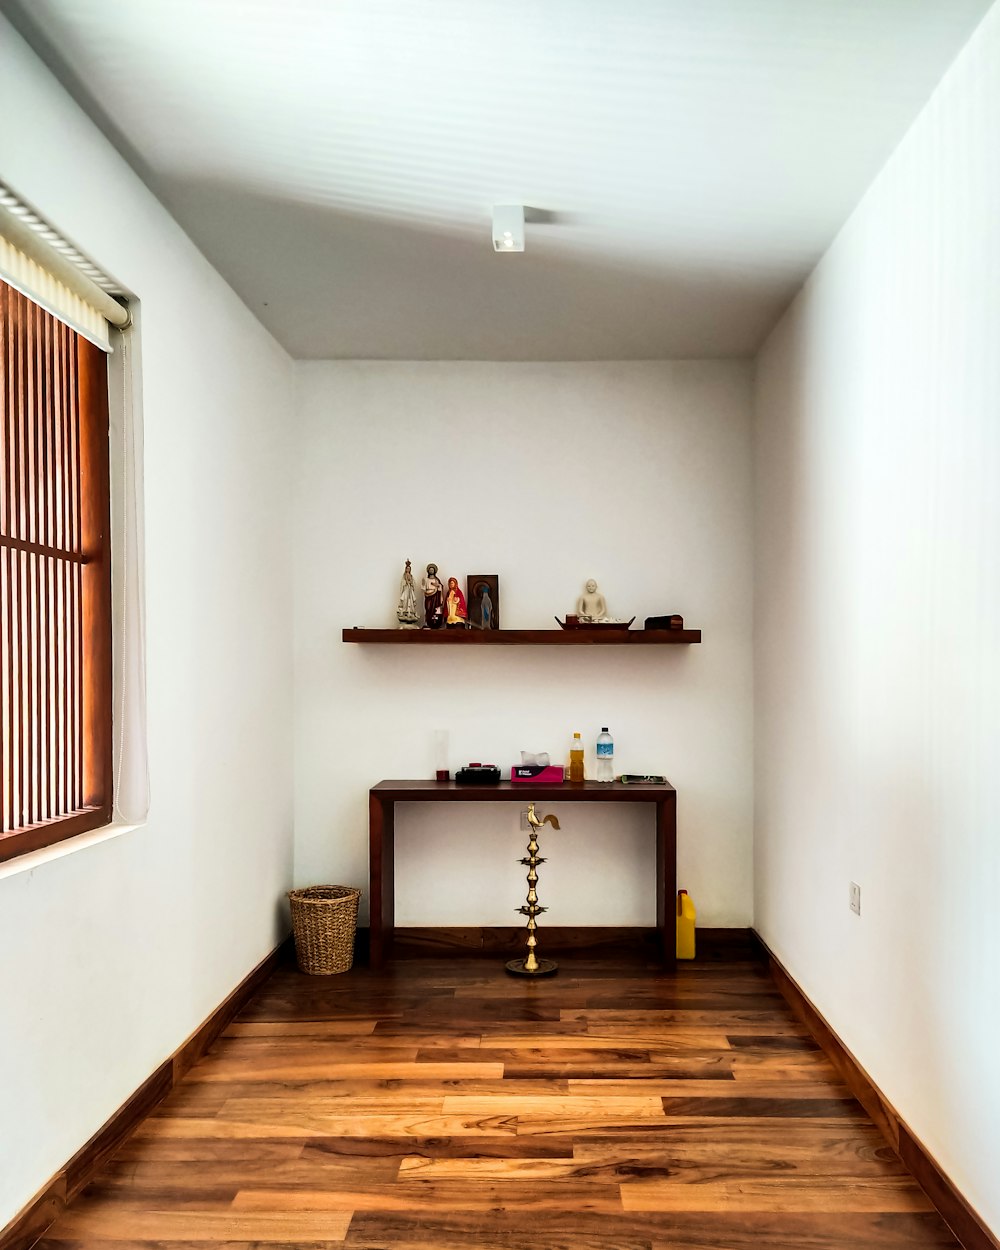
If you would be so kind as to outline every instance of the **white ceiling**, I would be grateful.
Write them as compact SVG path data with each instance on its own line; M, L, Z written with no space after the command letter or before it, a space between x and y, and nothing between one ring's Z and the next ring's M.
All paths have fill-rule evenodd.
M991 0L138 0L6 0L3 9L140 171L234 288L293 355L304 358L498 359L629 359L751 355L870 183L986 10ZM494 255L489 222L493 203L524 203L530 210L525 254Z

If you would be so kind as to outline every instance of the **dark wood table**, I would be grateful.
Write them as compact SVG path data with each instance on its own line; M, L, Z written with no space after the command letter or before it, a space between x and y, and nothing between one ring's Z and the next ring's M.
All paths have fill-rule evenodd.
M369 790L370 876L370 955L372 967L380 967L391 952L395 925L394 904L394 810L396 802L508 802L526 806L533 801L543 808L565 802L611 803L634 803L654 805L655 814L656 862L656 921L664 963L675 963L676 824L676 792L670 784L659 785L586 782L551 785L535 785L505 781L490 785L460 785L454 782L384 780Z

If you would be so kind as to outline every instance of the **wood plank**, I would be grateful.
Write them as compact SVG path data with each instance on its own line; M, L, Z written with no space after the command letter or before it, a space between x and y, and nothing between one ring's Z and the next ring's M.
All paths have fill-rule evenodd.
M811 1183L839 1184L847 1180L902 1178L912 1184L912 1179L899 1158L891 1153L875 1173L870 1166L871 1160L856 1140L829 1134L822 1145L813 1137L793 1150L776 1137L768 1150L755 1142L747 1156L736 1155L729 1143L722 1147L707 1135L699 1142L675 1149L672 1143L654 1145L617 1140L574 1146L573 1158L431 1158L407 1155L399 1161L399 1177L441 1180L548 1182L568 1179L612 1181L622 1183L656 1179L694 1186L747 1179L780 1185L786 1180L799 1185L804 1177ZM817 1149L829 1150L836 1164L825 1158L821 1173L816 1168Z
M368 1079L293 1081L278 1083L244 1082L186 1083L172 1093L156 1113L156 1118L174 1118L216 1116L225 1109L276 1106L293 1114L302 1110L353 1111L376 1105L384 1111L397 1111L434 1105L439 1108L446 1096L462 1093L477 1094L537 1094L543 1089L551 1093L565 1095L570 1092L570 1081L564 1080L513 1079L505 1077L493 1080L387 1079ZM656 1093L667 1092L669 1086L665 1086Z
M730 1213L752 1211L769 1212L825 1212L832 1216L845 1212L882 1213L914 1213L934 1210L930 1201L911 1177L821 1179L786 1175L777 1180L744 1177L734 1181L706 1182L679 1184L672 1180L638 1180L620 1185L623 1207L630 1211L657 1212L688 1211Z
M250 1119L205 1118L188 1120L169 1118L147 1121L140 1131L144 1139L226 1138L231 1139L287 1138L302 1139L313 1137L348 1136L366 1138L392 1135L400 1138L438 1136L442 1137L480 1135L491 1136L518 1131L509 1117L469 1117L440 1114L373 1114L341 1115L305 1113L283 1117L278 1112L269 1116L265 1113Z
M228 1159L202 1160L197 1168L192 1168L189 1160L166 1161L156 1157L142 1162L118 1158L106 1167L100 1179L87 1188L88 1196L112 1190L146 1198L161 1192L176 1194L186 1192L192 1197L202 1198L209 1191L231 1189L230 1199L239 1191L256 1184L269 1188L312 1189L396 1180L403 1155L320 1155L314 1152L306 1156L300 1148L294 1158L283 1160L268 1158L246 1159L234 1152Z
M458 1135L422 1137L418 1135L376 1137L342 1136L309 1140L303 1151L303 1159L315 1154L351 1155L356 1153L371 1156L386 1154L395 1157L420 1157L432 1159L453 1158L572 1158L573 1144L543 1137L515 1136L508 1132L495 1135L484 1134L465 1136Z
M151 1240L147 1239L94 1237L88 1236L85 1240L44 1237L32 1250L205 1250L206 1241L189 1239ZM343 1250L344 1242L343 1238L328 1241L313 1239L303 1241L263 1240L255 1238L251 1241L228 1238L224 1241L209 1242L229 1250L259 1250L263 1244L270 1250L299 1250L305 1244L312 1250Z
M88 1237L84 1240L74 1239L52 1239L45 1237L32 1250L205 1250L206 1241L202 1240L157 1240L125 1238ZM344 1242L343 1238L327 1241L315 1239L289 1241L265 1239L243 1240L228 1238L224 1241L209 1242L229 1250L259 1250L265 1245L271 1250L299 1250L305 1245L312 1250L343 1250Z
M67 1239L83 1238L91 1245L96 1238L111 1241L225 1243L239 1238L265 1244L295 1242L307 1245L343 1241L351 1220L351 1213L337 1210L309 1211L271 1211L151 1210L115 1205L103 1205L92 1210L82 1203L68 1210L46 1236L54 1245Z
M286 1037L323 1038L338 1036L370 1036L381 1021L374 1018L361 1019L339 1018L325 1021L304 1020L241 1022L231 1023L222 1035L226 1038L239 1037L254 1038L265 1037L269 1038Z
M563 1097L542 1093L534 1097L522 1095L458 1095L444 1098L444 1113L478 1116L494 1116L515 1115L521 1118L535 1114L551 1117L564 1113L570 1116L601 1116L606 1114L614 1118L663 1118L662 1098L655 1096L607 1096L602 1093L590 1097L583 1095Z
M687 1097L670 1095L662 1099L663 1109L666 1115L673 1117L793 1118L859 1117L864 1110L850 1093L840 1097L825 1097L767 1096L757 1093L732 1097L727 1092L724 1096Z
M934 1213L842 1213L831 1219L830 1213L795 1213L745 1212L734 1214L707 1212L650 1213L626 1212L617 1217L583 1215L565 1210L523 1212L499 1211L492 1213L487 1224L471 1230L468 1214L359 1212L353 1217L348 1245L393 1250L470 1250L477 1246L489 1250L525 1250L540 1246L547 1250L759 1250L914 1250L954 1250L956 1244L940 1218Z
M634 1007L628 1010L579 1009L575 1008L559 1009L560 1023L574 1023L600 1027L613 1026L625 1036L629 1036L630 1031L640 1032L655 1028L689 1028L710 1027L724 1032L744 1034L761 1033L772 1036L782 1033L797 1037L807 1038L811 1036L805 1026L788 1018L781 1010L734 1012L728 1015L722 1011L672 1010Z
M733 1083L733 1075L724 1064L680 1055L663 1056L654 1052L638 1051L574 1051L560 1050L534 1053L529 1051L509 1052L489 1051L488 1057L502 1059L506 1079L554 1079L603 1081L632 1080L647 1082L664 1081L676 1082L711 1081Z
M233 1202L233 1210L266 1212L293 1211L305 1208L311 1211L364 1211L421 1213L438 1211L488 1214L498 1209L535 1212L550 1210L554 1203L568 1206L579 1213L613 1215L621 1212L622 1204L617 1183L560 1182L557 1198L542 1189L529 1189L517 1184L466 1183L446 1180L439 1182L414 1180L390 1185L371 1183L363 1189L292 1191L262 1189L241 1191Z
M847 1087L830 1080L792 1080L775 1078L768 1082L757 1082L751 1090L702 1080L658 1082L632 1078L614 1080L582 1078L569 1078L568 1085L570 1094L580 1093L590 1097L600 1090L610 1095L624 1096L641 1092L662 1094L664 1098L688 1101L720 1099L728 1103L746 1100L752 1115L754 1111L750 1101L806 1103L806 1111L814 1111L819 1115L818 1104L832 1099L849 1103L854 1101ZM725 1111L711 1110L704 1114L725 1115Z
M119 1150L108 1166L109 1170L126 1163L160 1162L167 1166L174 1162L232 1162L238 1165L244 1161L251 1168L259 1161L280 1165L302 1157L308 1139L304 1137L271 1139L262 1137L252 1141L226 1139L217 1137L205 1138L194 1136L168 1140L159 1135L144 1135L144 1128L140 1128Z
M411 1022L406 1024L392 1021L383 1029L337 1036L224 1036L213 1050L212 1060L216 1067L228 1066L229 1061L243 1059L255 1062L257 1057L290 1059L305 1057L315 1063L327 1060L334 1062L341 1056L354 1057L361 1055L369 1056L376 1052L387 1052L390 1057L400 1058L412 1053L413 1046L422 1049L442 1047L451 1051L456 1049L477 1048L481 1045L482 1032L467 1030L432 1030Z
M678 1178L720 1179L747 1176L778 1179L792 1173L814 1176L891 1176L909 1175L903 1163L872 1125L830 1128L813 1124L775 1124L770 1132L759 1123L719 1124L715 1122L704 1126L688 1125L673 1126L669 1138L661 1142L596 1137L573 1144L573 1159L586 1166L627 1167L644 1176L650 1167L663 1169Z
M582 1046L591 1051L648 1048L663 1054L706 1050L713 1051L730 1049L724 1033L699 1030L642 1030L629 1037L622 1036L617 1030L598 1028L584 1032L572 1031L567 1033L544 1031L494 1031L490 1029L482 1031L482 1045L484 1049L516 1050L521 1049L541 1050L578 1049Z
M387 1058L376 1051L367 1062L344 1058L328 1058L320 1063L291 1060L261 1061L247 1060L233 1061L225 1067L198 1068L187 1078L194 1081L217 1082L256 1080L265 1083L299 1080L347 1079L364 1078L390 1080L417 1079L495 1079L503 1076L503 1065L498 1062L461 1061L439 1062L434 1059L434 1051L421 1063L417 1050L409 1050L400 1057Z

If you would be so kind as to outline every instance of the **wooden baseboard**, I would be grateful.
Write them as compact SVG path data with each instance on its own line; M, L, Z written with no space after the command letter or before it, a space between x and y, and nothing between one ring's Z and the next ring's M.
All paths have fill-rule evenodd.
M750 931L769 965L772 977L793 1011L806 1026L830 1059L842 1079L870 1116L935 1206L965 1250L1000 1250L1000 1243L865 1071L773 953L755 931Z
M0 1233L0 1250L29 1250L128 1137L211 1045L283 959L291 943L289 937L255 967L177 1050L154 1071L106 1123Z
M394 932L393 956L397 958L426 957L439 953L451 955L517 955L523 953L526 933L524 926L465 926L399 927ZM563 926L549 926L538 932L539 950L564 952L588 950L601 951L626 945L639 949L649 948L651 956L655 957L657 931L653 928L629 927L586 928Z
M394 931L393 958L427 958L436 955L517 955L523 952L525 941L524 926L441 926L435 927L400 927ZM647 953L652 960L658 960L658 931L655 927L629 926L548 926L539 930L539 949L543 952L575 952L607 957L618 952ZM750 929L712 929L698 928L697 933L697 958L747 957L753 950ZM367 947L367 934L359 931L358 954Z

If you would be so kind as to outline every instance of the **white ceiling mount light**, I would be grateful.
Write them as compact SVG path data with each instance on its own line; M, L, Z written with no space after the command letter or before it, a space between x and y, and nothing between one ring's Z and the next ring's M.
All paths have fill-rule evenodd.
M493 242L495 251L502 253L525 252L524 209L523 205L493 205Z

